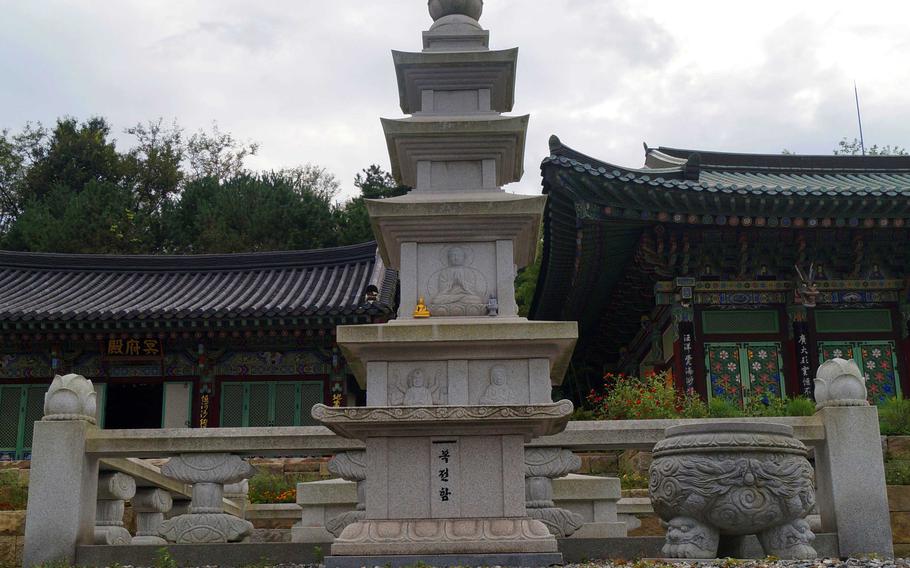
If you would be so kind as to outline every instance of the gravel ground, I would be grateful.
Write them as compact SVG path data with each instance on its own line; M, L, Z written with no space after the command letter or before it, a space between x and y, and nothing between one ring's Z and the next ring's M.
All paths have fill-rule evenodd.
M872 558L863 559L821 559L805 561L787 560L750 560L722 559L706 561L692 561L668 562L647 560L631 561L598 561L581 564L569 564L564 568L910 568L910 559L906 558L887 560ZM324 565L300 564L280 564L276 565L256 565L247 568L324 568ZM213 564L196 568L220 568ZM122 565L118 568L135 568ZM373 568L386 568L384 567L369 567Z

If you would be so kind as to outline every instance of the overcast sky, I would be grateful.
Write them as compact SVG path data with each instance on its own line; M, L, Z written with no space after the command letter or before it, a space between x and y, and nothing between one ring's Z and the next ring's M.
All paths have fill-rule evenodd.
M523 0L488 0L481 23L490 31L492 48L520 47L515 114L531 113L524 179L509 190L539 193L539 164L554 133L573 148L617 164L637 167L643 163L642 144L747 152L830 153L840 139L857 135L852 81L859 83L866 143L910 145L910 1L833 1ZM162 117L194 130L216 121L223 130L262 144L260 154L249 163L256 168L281 168L312 161L337 175L347 196L353 194L353 174L372 163L390 167L378 116L401 117L390 50L420 50L420 32L432 24L423 0L0 0L0 128L19 129L27 120L51 123L59 116L107 116L124 147L131 141L121 130L135 123Z

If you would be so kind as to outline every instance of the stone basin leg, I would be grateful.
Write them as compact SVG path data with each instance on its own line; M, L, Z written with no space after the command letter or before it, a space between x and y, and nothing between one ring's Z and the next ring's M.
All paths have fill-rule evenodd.
M125 545L131 543L132 538L129 532L123 525L123 517L125 505L125 500L131 499L136 491L135 481L131 476L117 472L103 472L98 479L98 495L94 536L94 544L107 545Z
M719 541L719 533L717 529L692 518L686 517L676 517L669 522L665 544L662 550L663 555L668 558L712 559L717 557Z
M169 491L157 488L146 487L138 489L131 503L136 515L137 531L131 543L135 545L160 545L167 544L167 541L159 536L159 531L165 515L172 507L173 501Z
M818 556L816 550L809 544L816 538L808 523L805 519L798 519L789 523L769 529L758 534L758 538L766 554L784 559L813 559Z

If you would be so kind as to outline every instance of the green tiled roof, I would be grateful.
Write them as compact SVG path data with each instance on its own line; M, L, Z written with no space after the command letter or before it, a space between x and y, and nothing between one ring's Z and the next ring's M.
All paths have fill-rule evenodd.
M667 148L646 148L646 162L643 168L626 168L591 158L562 144L555 136L550 141L551 155L544 159L542 166L545 177L548 170L555 167L590 178L589 186L603 188L601 197L606 201L616 201L615 206L637 205L641 210L736 215L812 215L873 217L910 215L910 156L875 157L738 154ZM830 198L850 198L851 211L830 211ZM793 199L801 200L795 210ZM637 195L618 195L634 191Z

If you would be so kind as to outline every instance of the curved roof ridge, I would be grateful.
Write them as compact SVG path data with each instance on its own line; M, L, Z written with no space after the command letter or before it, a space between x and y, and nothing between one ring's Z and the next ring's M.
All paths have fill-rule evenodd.
M656 148L647 148L646 153L655 152L678 159L686 159L693 154L699 154L702 168L713 169L776 169L793 171L804 170L814 171L825 170L848 171L864 171L910 172L910 156L872 156L789 154L770 154L726 152L676 148L660 146Z
M550 161L552 156L556 156L579 162L588 166L593 169L602 168L609 172L616 170L622 173L627 173L652 176L659 176L662 174L682 174L683 170L682 165L673 167L659 168L646 167L638 168L623 166L597 159L576 150L562 143L560 139L555 135L551 135L549 142L550 152L550 157L544 159L544 163Z
M0 268L38 269L61 271L73 270L83 272L94 271L167 272L220 271L236 271L245 269L320 266L355 263L373 259L376 252L376 243L372 241L361 244L320 249L245 253L185 255L125 255L46 253L11 251L0 251Z

